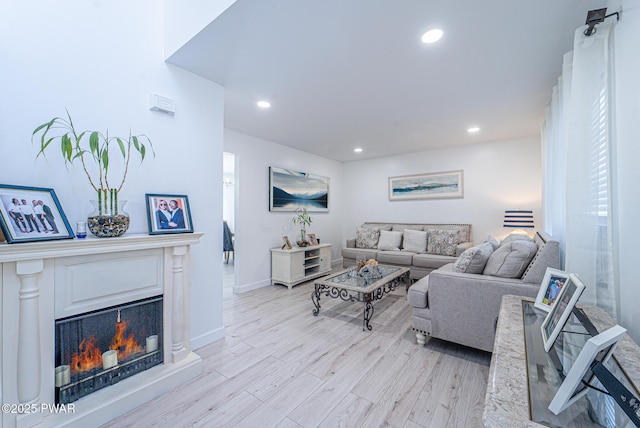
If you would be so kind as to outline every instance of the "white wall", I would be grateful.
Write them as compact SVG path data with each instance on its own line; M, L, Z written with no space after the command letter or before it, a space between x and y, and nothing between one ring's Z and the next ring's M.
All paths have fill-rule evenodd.
M322 243L333 243L332 260L339 260L343 237L341 231L344 215L344 184L341 163L230 130L224 129L224 150L237 155L236 188L237 204L235 236L235 252L236 292L242 292L268 285L271 277L270 249L282 246L282 235L288 235L292 241L295 236L299 234L299 228L292 224L293 212L269 212L269 166L276 166L330 177L329 213L311 212L312 224L306 231L316 234Z
M616 108L616 163L614 167L616 174L614 178L618 184L617 205L618 229L619 279L620 289L619 303L620 311L620 324L627 328L631 337L640 344L640 283L638 279L638 268L640 261L638 246L640 239L640 229L637 221L640 210L640 197L638 193L638 183L640 183L640 169L637 164L640 157L640 139L637 128L638 120L640 116L640 81L637 74L640 69L640 3L636 0L609 1L608 12L621 11L620 20L616 25L615 34Z
M41 0L26 2L3 2L0 17L0 56L2 60L2 88L0 100L0 149L4 156L0 172L0 183L54 188L71 223L85 218L92 208L87 200L96 198L78 164L66 169L56 147L52 147L46 159L34 160L38 149L30 143L31 132L38 125L69 110L77 126L84 129L109 130L112 135L127 135L128 131L147 134L153 142L157 158L149 157L141 166L133 160L121 198L130 200L126 208L132 219L129 233L147 233L144 193L175 193L189 195L195 229L206 234L192 252L192 346L197 347L223 336L222 307L222 265L210 263L213 254L221 254L221 208L223 92L221 86L164 63L164 16L162 4L152 0L109 0L50 2ZM148 110L149 97L154 92L177 100L174 117Z
M490 234L498 238L506 236L510 232L501 226L505 209L514 208L530 209L534 211L536 229L542 228L541 195L541 153L539 137L488 143L427 151L378 159L344 163L344 173L345 215L343 223L345 237L354 237L356 227L365 221L435 223L472 223L473 240L478 243ZM464 170L464 198L452 199L389 201L388 192L388 177L453 170Z

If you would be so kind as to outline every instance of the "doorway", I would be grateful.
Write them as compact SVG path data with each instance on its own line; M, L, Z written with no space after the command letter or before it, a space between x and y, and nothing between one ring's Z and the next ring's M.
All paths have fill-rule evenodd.
M235 208L236 204L235 197L235 189L237 180L236 171L236 154L225 152L223 154L223 204L223 265L224 279L223 281L225 294L232 291L235 284L235 232L236 228L235 217Z

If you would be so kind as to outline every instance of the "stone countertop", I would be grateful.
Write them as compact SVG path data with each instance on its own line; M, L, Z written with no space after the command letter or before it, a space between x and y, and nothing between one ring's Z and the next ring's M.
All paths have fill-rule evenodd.
M545 426L530 420L528 386L524 337L522 301L535 301L527 297L503 296L492 357L486 394L483 421L485 427L541 427ZM614 352L614 356L629 378L636 386L640 385L640 347L626 334ZM580 306L598 330L603 331L616 324L604 311L598 308Z

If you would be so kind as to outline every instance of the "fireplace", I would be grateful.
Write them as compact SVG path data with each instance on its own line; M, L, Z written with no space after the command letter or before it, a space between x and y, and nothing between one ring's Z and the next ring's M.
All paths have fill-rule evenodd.
M0 304L2 316L0 344L0 396L4 403L15 403L20 408L42 410L17 413L7 412L0 415L0 425L4 428L37 428L98 426L202 374L202 359L190 349L190 250L200 239L201 233L187 234L138 235L130 234L117 238L47 241L0 246ZM49 410L72 402L75 411L63 413ZM94 358L82 359L83 354Z
M55 394L56 404L64 404L74 402L80 398L162 363L163 359L162 350L162 296L158 296L57 320L55 324Z

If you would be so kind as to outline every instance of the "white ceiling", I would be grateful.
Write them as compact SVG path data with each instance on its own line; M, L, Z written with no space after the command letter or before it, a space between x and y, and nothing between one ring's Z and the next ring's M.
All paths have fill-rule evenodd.
M239 0L170 58L170 62L225 86L225 127L230 129L340 161L372 158L450 146L538 135L551 92L561 72L562 55L572 49L574 29L584 24L588 10L606 6L606 0L305 0ZM425 45L419 40L424 31L437 27L445 31L442 40L434 45ZM269 100L273 106L267 110L258 109L256 102L261 99ZM465 131L473 124L482 130L473 136ZM365 150L358 155L352 151L360 146Z

